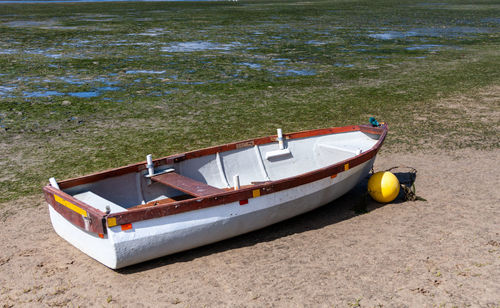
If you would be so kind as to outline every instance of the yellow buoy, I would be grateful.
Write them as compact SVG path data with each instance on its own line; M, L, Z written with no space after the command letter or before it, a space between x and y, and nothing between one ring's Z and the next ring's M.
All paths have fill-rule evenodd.
M371 176L368 182L368 191L371 197L375 200L381 203L387 203L392 201L398 196L400 188L399 182L397 178L393 173L386 171L382 171L376 173Z

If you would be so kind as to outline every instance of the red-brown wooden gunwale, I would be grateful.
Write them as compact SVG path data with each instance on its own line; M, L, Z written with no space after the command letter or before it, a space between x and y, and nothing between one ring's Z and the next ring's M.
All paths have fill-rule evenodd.
M52 208L72 223L86 230L85 221L82 215L72 210L56 201L54 195L56 195L63 199L84 210L87 212L88 220L88 231L95 233L106 234L105 221L105 213L75 198L68 194L49 185L48 185L43 188L46 201L52 206Z
M359 128L369 133L380 135L378 142L369 150L357 156L339 163L306 173L297 176L275 181L268 182L249 187L205 197L195 198L172 203L161 200L147 203L146 206L139 209L132 209L126 212L110 214L109 217L115 217L118 225L129 223L171 215L177 214L185 212L253 198L253 190L259 189L261 195L269 194L313 182L343 172L346 164L349 164L349 169L361 164L369 160L375 156L383 142L387 133L387 126L372 129L368 126ZM304 134L300 136L308 137L308 135Z
M385 124L381 127L372 127L368 125L360 125L321 129L285 134L283 138L294 139L354 131L360 131L372 134L380 135L378 142L369 150L357 156L339 163L293 177L264 183L234 191L223 192L218 194L174 202L170 200L160 200L126 211L108 215L76 199L65 193L50 186L43 187L46 194L57 194L67 200L73 201L93 215L96 220L104 221L108 218L115 218L117 225L125 224L200 209L253 198L253 190L259 189L260 195L264 195L306 184L343 172L346 164L352 168L371 159L375 156L383 142L387 133L387 125ZM277 136L266 137L237 142L169 156L158 159L153 162L155 166L177 162L184 160L236 149L269 143L277 140ZM131 172L138 172L146 169L144 162L96 173L90 175L59 182L59 187L63 189L104 179L110 177L121 175ZM50 197L45 197L50 205L63 207L66 214L70 211L70 216L75 213L54 201L52 195L52 203ZM101 230L96 222L92 232L105 233L105 227ZM82 224L72 217L71 222L79 226Z
M277 135L270 136L231 143L219 146L215 146L197 150L180 154L176 154L153 160L154 167L161 165L171 164L185 160L199 157L237 149L270 143L277 141ZM99 172L83 176L60 181L58 182L60 189L67 189L76 186L94 182L107 178L121 175L133 172L139 172L146 169L146 161L141 162L117 168L114 168ZM296 139L336 133L341 133L361 130L366 125L349 126L319 129L307 131L283 134L285 139ZM376 134L381 134L379 130Z

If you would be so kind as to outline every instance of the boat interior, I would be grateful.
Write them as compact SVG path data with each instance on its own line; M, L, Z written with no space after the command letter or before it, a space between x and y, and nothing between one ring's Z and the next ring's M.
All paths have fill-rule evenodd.
M216 153L185 160L168 165L156 166L152 174L148 173L147 169L140 172L133 172L111 177L107 177L97 181L66 188L64 192L85 203L104 212L115 213L148 206L153 206L155 201L164 200L174 202L187 199L213 195L231 190L295 176L331 165L358 155L372 148L380 136L359 131L349 132L332 134L285 140L282 147L276 142L245 147L238 149Z

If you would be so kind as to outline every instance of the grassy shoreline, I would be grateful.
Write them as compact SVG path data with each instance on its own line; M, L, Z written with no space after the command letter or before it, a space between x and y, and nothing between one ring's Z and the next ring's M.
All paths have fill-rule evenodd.
M443 149L475 148L484 150L499 149L498 100L478 102L474 108L448 106L446 102L460 95L473 103L475 95L500 84L500 10L500 3L490 0L470 6L458 0L445 4L382 1L372 2L316 1L305 4L300 2L241 2L187 3L103 3L32 5L1 4L0 43L0 167L0 202L36 193L49 177L66 178L142 160L145 154L164 155L231 141L272 134L276 126L291 131L364 122L372 115L391 124L391 133L385 146L391 149L415 150L432 148Z

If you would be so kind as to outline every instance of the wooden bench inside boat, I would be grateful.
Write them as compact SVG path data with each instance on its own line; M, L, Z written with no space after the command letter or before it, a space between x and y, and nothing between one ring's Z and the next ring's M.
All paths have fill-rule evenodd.
M151 180L168 186L193 196L198 197L207 196L221 193L226 191L225 190L217 188L181 175L177 173L173 172L169 172L150 177Z

